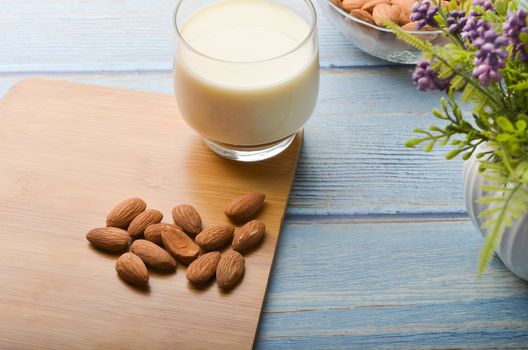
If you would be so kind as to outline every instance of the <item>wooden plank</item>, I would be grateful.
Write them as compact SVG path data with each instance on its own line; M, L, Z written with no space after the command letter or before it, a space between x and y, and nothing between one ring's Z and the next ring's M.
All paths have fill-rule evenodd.
M337 215L411 213L464 213L461 173L462 161L445 161L442 150L426 154L421 151L404 148L404 142L412 136L414 127L425 126L434 121L429 112L433 105L437 105L438 94L417 92L410 82L410 70L405 68L387 68L372 70L335 70L322 72L320 95L315 114L306 126L305 139L288 210L289 215ZM172 92L172 80L170 74L159 73L113 74L83 75L73 74L56 76L71 80L168 93ZM0 94L21 77L19 74L0 78Z
M175 0L129 0L125 1L113 0L59 0L42 2L37 0L3 0L0 21L0 43L2 47L0 58L0 72L28 72L133 71L160 70L169 71L172 66L172 15ZM354 66L387 65L384 61L373 58L357 49L345 39L329 24L321 13L319 19L321 62L323 66Z
M378 220L356 221L339 220L324 224L303 219L287 220L280 239L271 281L259 330L256 349L385 348L411 349L420 348L481 348L524 347L528 340L528 283L516 278L496 258L482 279L476 279L476 264L482 239L469 220L453 219L398 221L389 216Z
M184 348L189 349L219 348L250 349L252 345L303 135L298 135L291 147L279 156L266 162L243 164L220 158L211 153L179 115L176 103L172 96L75 84L45 79L27 79L17 84L0 103L2 126L0 141L0 226L2 230L2 249L0 253L0 348L95 349L99 348L150 349ZM232 224L223 213L224 205L239 194L257 191L267 194L265 205L257 217L266 224L266 236L259 249L246 255L246 268L243 280L233 291L223 291L214 284L198 287L191 285L185 277L184 264L179 264L176 274L160 274L152 271L148 288L136 289L118 279L114 268L116 255L103 253L90 246L84 236L90 229L103 226L106 215L116 202L132 196L144 198L151 207L164 211L166 222L173 222L169 211L177 204L192 203L201 213L205 227Z

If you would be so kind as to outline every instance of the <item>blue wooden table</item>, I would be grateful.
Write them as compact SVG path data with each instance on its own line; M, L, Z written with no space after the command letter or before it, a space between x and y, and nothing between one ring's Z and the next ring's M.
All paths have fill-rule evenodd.
M415 127L428 125L432 120L430 110L438 102L438 95L418 93L410 82L411 67L391 65L363 54L339 35L324 19L319 17L319 30L322 72L320 96L314 116L306 126L304 145L290 201L256 343L256 349L387 348L528 348L528 284L516 278L495 258L483 279L476 279L476 262L482 239L467 217L463 204L460 161L445 161L441 150L426 154L403 147ZM172 10L174 3L168 0L0 0L0 96L15 82L28 75L52 76L63 79L159 92L171 93Z

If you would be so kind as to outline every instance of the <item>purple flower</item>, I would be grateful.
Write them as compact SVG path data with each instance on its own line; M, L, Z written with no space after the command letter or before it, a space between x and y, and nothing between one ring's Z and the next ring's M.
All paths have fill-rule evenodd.
M468 15L464 21L464 18L460 19L461 24L460 25L462 37L463 40L469 40L470 43L476 38L484 32L492 28L491 24L488 23L479 17L482 15L474 9L470 9ZM485 11L489 10L496 11L493 3L489 0L473 0L472 5L476 7L481 7Z
M494 67L484 62L479 62L475 69L473 71L473 76L479 79L481 84L487 86L492 81L499 82L502 78L502 74Z
M488 29L482 33L472 41L472 45L478 49L482 49L481 52L485 46L489 49L491 47L488 45L492 45L492 47L506 46L509 44L508 40L505 36L501 36L493 29Z
M462 29L461 34L463 40L468 40L472 45L474 40L478 38L486 32L492 29L492 25L477 16L473 16L471 13L467 20L465 25Z
M509 14L503 28L504 30L504 35L513 46L513 52L516 56L518 53L518 58L525 61L528 59L528 55L526 49L526 45L521 41L519 37L521 32L528 33L526 21L528 13L521 9L515 13Z
M449 12L446 22L448 26L448 31L453 34L456 34L461 32L462 28L464 28L467 23L468 19L468 18L464 16L466 15L465 11L461 10L458 11L456 10Z
M446 90L449 86L450 80L440 79L437 74L432 68L430 60L424 60L417 65L412 77L413 82L417 85L419 90L423 91L430 90Z
M492 81L499 82L502 78L502 74L498 71L505 67L506 58L508 57L508 51L504 48L509 44L508 39L504 36L499 35L494 29L488 29L473 40L472 44L478 49L473 64L474 62L475 67L473 71L473 76L479 79L480 83L483 85L488 85Z
M483 8L484 10L485 11L490 10L495 11L495 8L493 4L490 0L473 0L472 3L473 6L478 6Z
M438 11L438 6L432 6L431 0L421 0L423 1L417 2L413 5L411 17L411 21L418 21L417 29L420 29L427 25L434 27L438 27L438 23L434 17Z

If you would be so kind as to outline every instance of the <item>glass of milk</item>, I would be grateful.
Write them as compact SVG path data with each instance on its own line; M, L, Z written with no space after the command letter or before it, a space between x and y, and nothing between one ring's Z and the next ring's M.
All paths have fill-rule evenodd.
M313 112L317 99L319 84L319 61L315 10L310 0L180 0L175 10L174 21L177 39L174 63L174 79L175 93L181 113L186 122L203 137L208 147L218 154L226 158L247 162L263 160L277 155L288 147L295 137L296 132L304 125Z

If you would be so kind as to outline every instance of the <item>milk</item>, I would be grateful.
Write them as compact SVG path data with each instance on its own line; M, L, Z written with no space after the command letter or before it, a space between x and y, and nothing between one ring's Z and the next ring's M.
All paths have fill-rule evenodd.
M188 124L209 140L232 145L260 145L283 139L295 133L307 120L313 111L318 94L319 70L317 40L315 36L307 38L311 29L307 21L297 13L287 7L268 0L221 0L200 9L189 17L180 28L180 34L188 45L179 42L175 58L174 75L175 92L181 113ZM298 47L306 39L305 43Z

